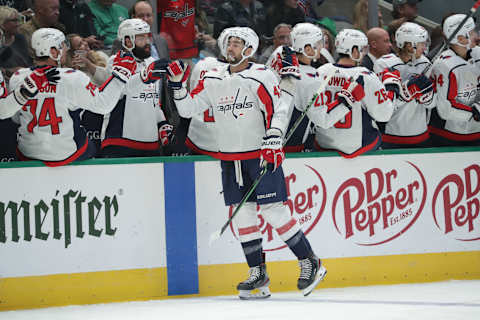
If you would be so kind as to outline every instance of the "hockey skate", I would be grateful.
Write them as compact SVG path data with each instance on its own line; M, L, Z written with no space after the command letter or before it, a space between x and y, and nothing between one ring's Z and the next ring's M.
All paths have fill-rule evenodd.
M327 272L327 271L323 266L320 259L314 255L313 255L305 259L299 260L299 265L301 269L300 274L297 285L298 289L301 290L304 296L308 296L315 288L321 280L323 280Z
M269 278L266 272L266 266L263 262L261 265L250 268L249 273L249 278L242 282L237 285L237 290L239 290L239 298L243 300L256 299L263 299L267 298L271 296L268 286L270 282Z

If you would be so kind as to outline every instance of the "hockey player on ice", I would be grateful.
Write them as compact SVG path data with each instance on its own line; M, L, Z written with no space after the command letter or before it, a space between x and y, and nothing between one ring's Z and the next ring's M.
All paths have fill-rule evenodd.
M386 123L382 138L382 148L415 147L430 147L429 140L428 124L429 118L429 110L435 106L433 102L434 95L432 81L426 76L422 75L422 71L431 63L423 54L428 48L429 33L421 26L407 21L396 30L395 38L398 55L388 54L381 57L374 63L374 71L383 82L387 90L392 88L395 93L394 106L394 112L390 120Z
M456 145L475 146L480 145L480 95L478 91L480 75L480 48L472 42L475 25L473 18L469 18L451 42L450 48L442 53L438 59L433 63L432 74L436 89L436 107L432 114L430 132L436 146L452 146ZM454 31L466 16L462 14L456 14L449 17L444 21L443 30L446 37L450 37Z
M67 46L64 34L59 30L51 28L41 28L33 33L31 43L36 56L35 61L36 68L41 72L56 69L58 76L47 85L42 87L35 81L37 87L32 89L40 91L35 95L21 101L23 107L16 116L20 124L18 146L20 160L42 160L46 165L53 166L64 165L76 160L88 159L95 154L95 147L88 139L85 131L80 125L80 112L85 109L100 114L105 114L111 111L120 97L120 94L136 65L132 57L119 55L114 57L111 75L99 89L91 83L89 77L83 72L68 68L60 68L60 63L66 52ZM10 80L10 89L15 92L24 85L25 77L33 73L31 68L24 68L15 73Z
M245 256L250 269L248 279L238 284L239 296L243 299L270 297L270 292L268 286L270 282L262 252L262 235L258 226L256 207L258 203L263 216L274 228L299 260L300 272L298 287L307 296L325 275L326 271L320 260L315 254L296 220L291 217L288 207L282 203L287 199L285 180L281 165L284 158L283 139L288 121L288 106L282 102L279 85L274 74L263 65L254 64L248 61L258 48L258 38L254 31L245 27L233 27L225 30L225 36L220 44L227 56L228 65L206 73L204 77L189 94L185 84L188 77L188 66L180 61L174 61L168 68L169 85L174 88L174 98L180 115L187 118L204 111L212 107L218 141L218 151L215 156L221 160L224 201L227 206L238 204L245 193L262 170L264 162L268 163L268 171L250 198L242 208L234 220ZM258 290L259 295L253 293Z
M297 23L291 31L292 45L293 52L287 47L280 47L275 50L267 64L278 73L279 78L287 76L289 78L282 80L282 89L285 93L283 97L291 96L290 111L290 120L287 132L291 129L294 124L304 111L311 101L324 79L320 77L316 69L311 66L312 62L320 58L322 48L324 47L324 36L322 30L318 27L310 23ZM307 111L307 117L304 118L286 144L285 151L288 152L313 151L314 136L312 132L312 128L313 124L324 128L328 128L341 119L348 113L350 108L348 104L337 104L336 108L332 108L327 112L326 106L320 106L317 100L312 107ZM294 59L295 55L298 60L298 76L293 78L290 72L283 76L283 71L284 63L290 59ZM292 81L294 85L289 88L287 84ZM293 67L286 65L285 70L291 69Z
M315 141L317 149L329 149L338 151L341 155L347 158L353 158L367 151L377 149L381 143L381 135L375 121L385 122L389 120L393 112L392 102L387 96L385 88L376 75L364 67L358 66L366 52L368 42L366 37L361 31L350 29L345 29L338 33L335 43L339 58L336 64L326 64L317 69L320 77L333 73L334 74L325 89L320 95L319 105L328 105L329 109L336 105L335 100L339 92L343 91L357 83L365 88L363 94L352 99L345 99L353 109L343 119L327 130L317 126Z
M150 45L151 38L150 27L146 22L140 19L127 19L122 22L118 29L118 37L122 44L122 50L134 56L138 66L122 93L122 97L112 112L104 117L102 131L101 156L106 157L136 157L160 155L160 145L164 146L168 144L172 138L173 127L168 123L160 106L160 81L164 68L169 63L165 60L156 60L151 56ZM113 60L113 55L107 63L107 74L111 67Z

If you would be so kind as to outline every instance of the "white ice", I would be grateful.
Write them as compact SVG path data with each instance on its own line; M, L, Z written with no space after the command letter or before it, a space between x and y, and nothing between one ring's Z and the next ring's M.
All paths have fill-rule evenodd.
M433 283L322 289L320 285L309 297L303 297L299 292L277 293L273 292L271 298L265 300L243 301L234 296L187 298L171 299L140 302L134 302L62 307L31 310L0 312L0 320L134 320L167 319L184 320L200 319L217 320L253 320L310 319L333 320L337 319L358 320L388 319L417 320L480 320L480 280L474 281L450 281Z

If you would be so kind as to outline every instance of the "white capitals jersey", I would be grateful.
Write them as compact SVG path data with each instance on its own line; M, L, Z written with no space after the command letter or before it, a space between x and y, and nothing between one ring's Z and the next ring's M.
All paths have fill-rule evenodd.
M101 145L102 149L110 145L127 147L132 149L143 150L157 150L159 147L158 123L165 121L165 117L160 105L160 91L161 81L156 81L150 84L146 84L141 80L139 72L153 62L154 58L150 57L142 61L137 61L137 66L136 73L130 78L122 92L122 97L114 109L109 115L105 116L102 129L102 141ZM110 56L107 66L107 72L111 72L114 56Z
M389 120L393 112L393 105L391 101L388 97L384 86L375 74L364 67L352 67L335 64L326 64L317 69L321 78L333 73L333 76L320 96L319 101L319 105L325 105L336 99L335 98L337 94L348 79L356 79L359 75L363 76L365 96L362 100L359 108L355 107L341 120L328 129L316 127L316 144L321 149L330 149L337 150L343 156L349 158L357 156L369 150L377 148L381 142L381 138L380 133L374 121L378 121L385 122Z
M300 145L305 142L307 136L310 131L310 125L313 121L314 125L326 129L331 127L349 113L349 109L345 106L340 104L329 110L324 106L320 104L320 95L312 102L314 96L320 88L325 77L321 77L315 68L308 65L300 64L299 68L301 79L295 82L296 85L295 94L292 101L289 131L298 118L307 108L311 103L312 105L308 110L306 116L295 131L287 144L287 151L289 146L293 147L292 151L302 151L300 150L295 150L294 147Z
M383 141L388 143L403 144L415 144L423 142L429 138L428 125L428 121L429 117L428 110L433 108L435 105L432 100L425 104L420 104L414 98L411 102L406 102L401 99L394 99L394 112L391 118L385 125L385 131L382 137ZM389 54L383 56L376 61L374 65L374 71L381 80L381 74L385 69L392 68L399 71L402 81L405 82L412 75L419 75L431 62L423 55L413 63L411 61L404 63L400 58L393 54Z
M209 71L193 90L182 99L175 100L179 113L182 117L189 118L212 107L218 146L217 152L210 155L223 160L241 160L258 158L262 140L268 128L279 128L284 134L288 121L288 105L281 102L281 92L278 86L278 82L274 74L263 65L250 63L245 70L231 74L228 64L215 70Z
M111 111L115 106L125 85L122 81L112 76L98 89L83 72L67 68L58 68L60 79L57 85L48 85L33 98L28 101L19 112L19 132L18 149L26 157L43 161L52 166L63 165L73 161L79 157L87 150L88 140L84 129L80 125L80 112L85 109L95 113L105 114ZM12 91L19 87L23 82L24 78L30 73L32 69L20 69L10 80L10 87Z
M430 132L450 140L463 141L470 141L480 139L480 122L475 121L472 117L472 103L476 101L480 101L480 96L478 90L480 75L480 47L475 47L470 52L470 58L466 60L459 56L451 49L446 50L435 62L432 69L432 76L434 80L437 93L436 98L437 113L433 114L430 128Z
M192 115L187 134L186 145L193 150L199 153L208 154L218 151L218 145L215 126L212 106L209 108L201 113ZM201 60L194 66L190 79L190 88L192 89L196 87L199 81L203 79L206 73L211 70L216 70L226 64L213 57L208 57Z

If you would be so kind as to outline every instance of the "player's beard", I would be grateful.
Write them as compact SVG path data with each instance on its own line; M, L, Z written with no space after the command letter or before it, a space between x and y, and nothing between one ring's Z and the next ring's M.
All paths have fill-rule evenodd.
M146 44L144 47L140 47L136 46L135 47L132 51L135 57L141 60L143 60L151 56L151 51L150 44Z
M240 55L240 57L236 56L238 57L231 55L233 54L227 54L227 60L229 64L235 65L241 62L242 58Z

